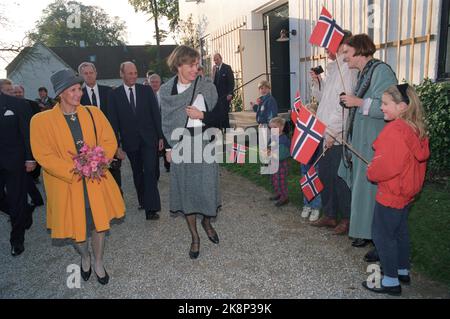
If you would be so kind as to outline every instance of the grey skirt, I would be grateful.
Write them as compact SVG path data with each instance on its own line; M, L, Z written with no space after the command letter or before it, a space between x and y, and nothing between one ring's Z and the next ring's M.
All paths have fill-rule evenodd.
M219 187L219 167L217 163L205 163L204 161L200 163L171 163L170 178L170 213L181 213L186 215L195 214L200 214L209 217L215 217L218 211L221 207L221 197ZM209 144L208 140L203 142L202 151ZM195 157L192 153L191 160Z

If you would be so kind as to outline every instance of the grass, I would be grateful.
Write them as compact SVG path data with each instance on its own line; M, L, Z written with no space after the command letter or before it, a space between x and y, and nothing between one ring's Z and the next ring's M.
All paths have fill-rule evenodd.
M411 243L411 253L413 270L421 273L434 280L440 281L450 287L450 186L448 181L440 184L426 184L422 192L414 204L411 210L409 220L409 224ZM271 191L272 187L270 181L269 176L260 174L260 164L221 164L229 171L245 177L259 186ZM300 207L304 204L299 184L300 174L300 164L290 158L289 169L288 188L290 196L290 200L295 206Z

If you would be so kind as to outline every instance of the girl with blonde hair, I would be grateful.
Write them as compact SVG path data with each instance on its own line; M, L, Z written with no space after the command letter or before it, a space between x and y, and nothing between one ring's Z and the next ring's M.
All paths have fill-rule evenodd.
M426 169L426 162L430 154L422 104L413 87L406 84L391 86L383 93L381 110L384 114L384 118L388 123L373 144L375 152L373 159L368 168L367 177L372 182L377 183L377 190L372 229L372 237L379 256L384 275L381 284L377 287L370 287L367 282L363 282L364 287L374 292L395 295L401 295L401 283L410 284L410 245L407 221L410 208L415 196L419 193L423 185Z

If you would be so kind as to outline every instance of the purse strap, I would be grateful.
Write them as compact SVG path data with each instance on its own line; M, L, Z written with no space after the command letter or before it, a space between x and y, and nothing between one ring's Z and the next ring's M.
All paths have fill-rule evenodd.
M97 133L95 121L91 112L88 107L85 107L85 108L88 112L91 118L93 124L95 136L96 142L96 147L98 143Z
M196 80L195 80L193 92L190 103L189 102L188 106L192 106L192 105L194 101L197 86L197 84L200 78L200 76L197 76ZM184 126L186 129L189 120L189 116L187 116L186 119L185 126Z

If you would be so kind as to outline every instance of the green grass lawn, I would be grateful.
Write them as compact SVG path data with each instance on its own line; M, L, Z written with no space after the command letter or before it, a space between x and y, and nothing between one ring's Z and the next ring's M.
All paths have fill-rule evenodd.
M450 186L448 182L444 184L426 184L422 192L414 204L410 214L409 225L412 249L412 257L413 269L435 280L445 283L450 287ZM242 176L263 187L268 190L272 190L269 176L265 175L260 175L260 164L223 164L223 167L232 172ZM300 164L290 159L288 186L290 196L290 200L296 207L301 207L303 202L299 184L300 174Z

